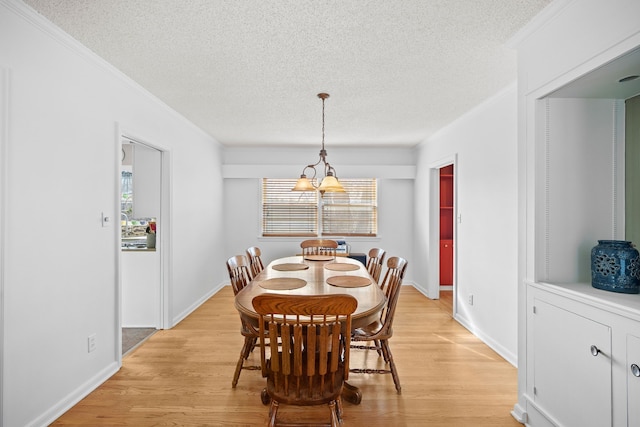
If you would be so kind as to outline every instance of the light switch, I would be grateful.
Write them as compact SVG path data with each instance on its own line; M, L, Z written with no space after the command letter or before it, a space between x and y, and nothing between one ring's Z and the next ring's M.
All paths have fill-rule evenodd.
M102 226L105 227L110 227L112 222L111 217L105 215L104 211L101 216L102 220Z

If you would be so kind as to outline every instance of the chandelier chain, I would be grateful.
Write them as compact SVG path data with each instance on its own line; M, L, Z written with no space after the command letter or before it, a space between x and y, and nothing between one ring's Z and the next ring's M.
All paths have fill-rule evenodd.
M325 132L325 99L324 97L320 98L322 99L322 148L324 151Z
M318 190L323 196L325 192L345 192L344 188L337 178L335 170L326 160L327 154L325 148L325 99L329 97L329 93L320 93L317 95L322 101L322 143L318 162L314 164L309 164L303 169L302 173L295 186L292 191L307 191ZM324 172L325 176L318 187L313 181L316 177L316 167L322 163L324 164ZM313 170L313 174L310 181L306 174L307 169Z

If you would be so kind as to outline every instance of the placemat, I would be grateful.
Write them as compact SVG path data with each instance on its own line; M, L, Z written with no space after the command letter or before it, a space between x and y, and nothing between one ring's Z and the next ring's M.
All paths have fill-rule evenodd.
M333 260L334 258L334 256L330 255L306 255L305 254L304 259L314 261L324 261Z
M297 278L271 278L258 282L260 287L271 290L286 290L297 289L305 286L307 282L305 280Z
M309 266L305 264L301 263L285 263L281 264L277 264L272 266L271 268L275 270L282 271L290 271L305 270L309 268Z
M358 265L345 263L329 263L324 266L325 269L336 271L352 271L357 270L360 268Z
M362 287L367 286L371 284L371 280L369 278L358 276L333 276L326 279L326 282L331 285L339 287L351 288L356 287Z

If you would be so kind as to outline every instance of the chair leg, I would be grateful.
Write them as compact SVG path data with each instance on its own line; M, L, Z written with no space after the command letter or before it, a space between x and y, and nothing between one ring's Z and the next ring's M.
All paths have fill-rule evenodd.
M329 402L329 406L331 411L331 427L338 427L342 426L342 420L338 413L338 410L335 399L334 401Z
M243 367L244 361L248 358L251 351L253 347L253 342L254 338L245 336L243 346L241 350L239 358L237 363L232 382L232 388L235 388L237 385L241 371Z
M256 347L258 343L258 338L256 337L255 336L252 340L251 346L248 353L251 353L253 352L253 351ZM249 354L247 354L247 359Z
M379 340L374 340L374 344L376 348L376 350L379 356L381 356L383 355L381 347ZM385 360L386 362L386 357Z
M379 349L378 353L381 354L385 362L385 363L389 363L389 355L387 351L388 345L386 346L381 343L379 345Z
M388 355L388 362L390 366L390 369L395 386L396 389L399 395L401 392L401 387L399 378L394 360L387 340L382 340L381 343L383 348L383 352Z
M276 421L277 413L279 405L277 401L273 400L272 399L269 413L269 417L268 426L271 427L275 427L276 425Z

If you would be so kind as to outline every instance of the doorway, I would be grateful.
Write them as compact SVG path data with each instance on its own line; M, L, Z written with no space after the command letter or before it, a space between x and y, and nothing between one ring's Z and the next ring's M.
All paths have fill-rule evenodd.
M459 171L457 160L457 154L454 153L429 165L429 205L428 272L427 297L438 301L441 307L455 317L457 305L456 296L456 271L457 267L456 250L457 223L459 219L456 200L457 196L456 188Z
M439 289L440 298L446 308L453 315L454 252L454 165L450 164L439 169L439 274Z
M167 257L168 249L168 199L168 152L154 145L123 135L119 140L120 180L119 204L121 219L121 224L119 236L120 306L120 343L121 355L136 347L158 329L166 328L167 310L167 284L165 278L169 277Z

